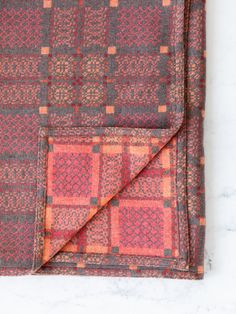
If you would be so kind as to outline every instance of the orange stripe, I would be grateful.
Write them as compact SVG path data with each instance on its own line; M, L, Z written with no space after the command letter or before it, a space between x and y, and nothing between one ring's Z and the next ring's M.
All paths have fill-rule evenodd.
M166 169L170 169L170 149L164 148L160 156L161 156L162 168Z
M131 206L150 207L163 207L163 200L119 200L120 207L121 206Z
M139 254L144 255L157 256L161 256L161 258L164 254L163 249L148 248L144 248L128 247L120 247L119 252L119 253L124 254Z
M169 177L164 177L163 180L162 184L163 190L163 196L166 197L171 197L171 178Z
M45 216L45 229L47 230L51 230L52 222L52 211L51 207L46 206L48 207L46 207Z
M54 153L50 152L48 154L48 162L47 179L47 195L52 195L52 183L53 181L52 176L53 160L53 154Z
M90 145L66 145L54 144L53 147L53 152L55 153L59 152L72 153L91 153L92 149L92 146Z
M130 153L133 154L149 154L149 147L147 146L130 146L129 149Z
M44 240L44 245L43 260L44 262L48 261L49 257L50 259L51 249L51 243L49 238L45 237Z
M77 245L70 242L68 242L61 250L61 251L66 252L70 252L74 253L78 252L78 248Z
M85 251L87 253L107 253L109 252L109 248L107 247L99 246L93 245L95 246L86 246Z
M119 208L117 207L112 207L111 210L111 246L114 247L119 247Z
M75 197L59 197L53 196L53 203L59 205L83 205L85 206L90 205L90 200L89 198Z
M93 176L92 179L92 190L91 195L92 197L96 197L98 196L99 178L100 168L99 170L100 164L100 155L99 153L95 153L93 154L92 155L93 160L92 163L92 171L91 171Z
M122 146L120 145L103 145L102 148L102 152L108 154L118 154L122 153Z

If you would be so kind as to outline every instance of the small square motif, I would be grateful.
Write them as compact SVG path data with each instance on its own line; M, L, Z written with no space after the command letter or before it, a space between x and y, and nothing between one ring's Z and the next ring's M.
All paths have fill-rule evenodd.
M112 46L108 47L108 53L109 55L113 55L116 54L117 51L115 46Z
M117 0L110 0L110 7L118 7L119 3L119 1Z
M117 199L111 199L110 203L112 207L113 206L118 207L119 205L119 200Z
M41 54L44 55L48 55L50 52L50 48L48 47L41 47Z
M204 217L200 217L199 222L199 223L201 226L205 226L205 218Z
M132 270L137 270L137 265L135 265L131 264L130 266L129 264L129 269Z
M51 8L52 6L52 0L44 0L43 3L43 8Z
M86 265L84 264L86 263L80 262L78 264L77 262L77 266L76 264L77 268L85 268Z
M99 153L100 151L100 145L94 145L92 148L92 152L95 153Z
M48 108L45 106L41 106L43 107L39 107L39 113L42 114L48 114Z
M179 258L179 252L176 248L173 253L173 256L177 258L178 256Z
M202 274L204 271L204 267L202 266L198 266L198 269L197 267L198 274Z
M203 156L201 157L200 158L200 165L204 165L205 163L205 157Z
M48 147L48 152L53 152L53 144L49 144Z
M53 197L51 196L47 196L47 204L52 204L53 202Z
M166 54L170 51L169 50L168 46L161 46L160 49L160 53L162 54Z
M100 136L93 136L93 142L95 143L99 143L101 140Z
M171 256L172 254L172 250L170 249L164 249L164 256Z
M158 107L158 112L161 113L165 113L166 111L166 105L161 105L159 106Z
M53 144L53 137L49 136L48 138L48 142L49 144Z
M119 253L119 247L112 247L112 253Z
M114 114L115 110L114 106L106 106L106 113L109 114Z
M171 0L162 0L162 5L165 6L170 6L171 2Z
M98 201L97 197L91 197L90 202L91 205L98 205Z
M171 206L171 201L169 200L164 200L164 208L170 208Z
M153 146L152 149L152 154L154 154L158 153L159 149L157 146Z
M104 81L108 84L109 84L113 83L113 79L109 77L104 77Z

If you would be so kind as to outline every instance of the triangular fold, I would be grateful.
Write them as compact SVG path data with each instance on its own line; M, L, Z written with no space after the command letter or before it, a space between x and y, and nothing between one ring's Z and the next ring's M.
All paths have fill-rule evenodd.
M82 127L76 134L70 131L53 132L49 137L48 141L49 149L47 156L47 197L45 219L45 230L43 256L43 264L49 261L56 253L61 250L75 234L100 210L120 191L137 176L170 139L174 135L168 130L157 130L153 131L147 130L132 129L121 132L116 130L116 128L104 128L105 131L97 135L97 130L81 132Z

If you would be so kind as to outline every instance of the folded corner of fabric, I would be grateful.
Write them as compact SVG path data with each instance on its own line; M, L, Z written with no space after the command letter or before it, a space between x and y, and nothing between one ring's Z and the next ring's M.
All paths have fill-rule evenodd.
M22 0L17 11L12 2L2 4L0 11L0 78L1 82L0 143L0 275L51 274L110 276L154 277L188 279L204 279L204 250L205 226L203 127L205 86L205 0L149 0L128 1L85 1L76 3L64 0L63 7L58 1L35 1L29 4ZM16 26L12 25L11 20L17 20Z

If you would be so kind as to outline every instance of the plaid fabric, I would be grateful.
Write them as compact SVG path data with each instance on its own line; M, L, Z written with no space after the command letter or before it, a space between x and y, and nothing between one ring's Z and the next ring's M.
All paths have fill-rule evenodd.
M0 7L0 148L0 275L40 274L59 274L167 277L174 278L199 279L203 277L203 258L205 225L203 172L204 168L204 157L202 145L204 104L205 64L205 0L37 0L0 0Z

